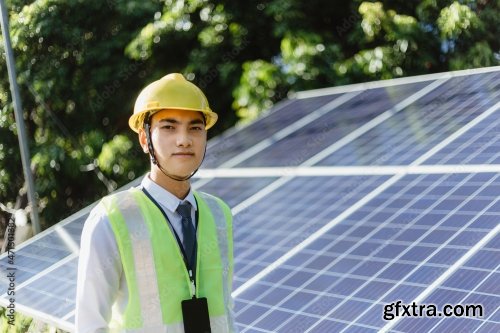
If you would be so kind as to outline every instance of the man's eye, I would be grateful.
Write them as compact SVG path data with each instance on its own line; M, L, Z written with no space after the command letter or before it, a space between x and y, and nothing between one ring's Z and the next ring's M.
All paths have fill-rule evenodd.
M193 130L199 131L203 129L201 126L194 126L190 128Z
M162 126L162 129L170 129L168 130L173 129L174 129L174 126L168 125L164 125L166 126Z

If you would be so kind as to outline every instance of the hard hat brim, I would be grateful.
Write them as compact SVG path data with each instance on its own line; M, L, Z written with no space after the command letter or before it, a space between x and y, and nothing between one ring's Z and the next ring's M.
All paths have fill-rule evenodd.
M145 118L147 114L153 115L155 113L162 110L180 110L196 112L200 112L204 114L206 122L205 127L206 130L210 129L217 122L218 116L215 112L207 110L194 109L186 108L174 107L176 108L156 108L146 109L138 113L132 115L129 119L128 123L130 127L134 132L138 133L139 129L143 127L144 118Z

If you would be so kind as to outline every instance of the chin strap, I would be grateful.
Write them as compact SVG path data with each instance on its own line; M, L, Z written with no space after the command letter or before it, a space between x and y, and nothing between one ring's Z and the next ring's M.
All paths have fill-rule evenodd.
M185 177L180 177L169 173L160 165L158 160L156 159L150 133L151 128L150 125L150 115L148 114L144 121L144 129L146 134L147 144L151 162L158 167L163 174L168 177L176 181L185 181L190 179L197 172L203 161L205 157L207 145L205 145L205 149L204 154L199 166L189 175Z

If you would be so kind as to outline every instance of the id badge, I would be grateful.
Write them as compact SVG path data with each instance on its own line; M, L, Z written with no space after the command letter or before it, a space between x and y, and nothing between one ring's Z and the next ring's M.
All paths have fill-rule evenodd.
M181 302L184 324L185 333L211 333L211 329L210 324L208 308L207 300L204 296L203 298L194 298L187 300Z

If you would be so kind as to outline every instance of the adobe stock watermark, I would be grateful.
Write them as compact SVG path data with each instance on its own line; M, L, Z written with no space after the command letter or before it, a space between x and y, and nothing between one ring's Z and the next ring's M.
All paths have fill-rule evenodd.
M17 268L15 266L15 228L14 213L10 219L8 224L7 231L6 239L7 243L7 266L6 268L8 285L7 294L9 303L6 307L6 311L7 323L12 326L15 325L16 306L15 305L16 279L16 272Z
M347 33L349 31L356 25L360 24L360 19L363 19L362 18L361 14L357 11L353 11L349 16L344 18L340 24L336 25L336 31L339 37L341 37Z
M247 48L250 42L245 36L240 44L236 46L230 51L224 53L221 57L221 62L214 68L213 68L200 78L198 85L201 89L205 88L217 78L222 67L222 64L229 62L233 60L242 52Z
M137 76L141 78L145 77L145 73L146 72L142 71L143 66L143 62L134 62L119 70L116 79L106 85L102 90L96 97L91 100L90 104L90 108L95 111L103 107L106 101L113 97L122 87L128 80L135 77L137 72Z

